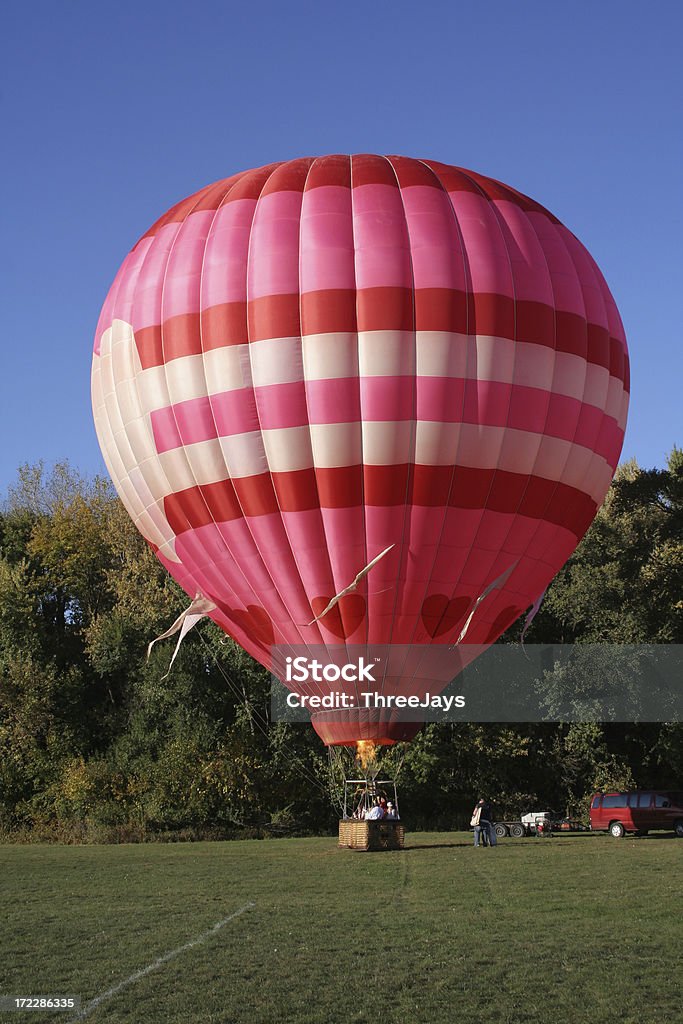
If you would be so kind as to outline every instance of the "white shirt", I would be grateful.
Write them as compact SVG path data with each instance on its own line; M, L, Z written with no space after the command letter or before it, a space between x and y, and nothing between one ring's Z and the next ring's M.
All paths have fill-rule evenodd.
M366 810L365 819L368 820L373 820L380 819L384 817L384 812L381 806L376 805L367 811Z

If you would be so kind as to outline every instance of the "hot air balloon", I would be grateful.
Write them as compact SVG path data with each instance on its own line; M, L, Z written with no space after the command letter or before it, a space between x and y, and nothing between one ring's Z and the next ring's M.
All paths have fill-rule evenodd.
M480 651L494 642L541 594L583 537L609 487L621 450L628 406L629 370L625 336L615 302L594 260L572 233L536 201L490 177L435 161L371 155L335 155L274 163L218 181L177 204L148 230L127 255L107 296L97 325L92 370L92 396L97 434L108 469L126 509L167 570L224 630L265 666L274 666L273 650L288 646L334 652L351 644L435 648L454 653L452 676L465 662L458 640ZM391 713L368 715L354 709L314 714L313 724L327 745L390 744L412 737L419 726ZM385 677L382 684L410 690L422 676L413 666L403 679Z

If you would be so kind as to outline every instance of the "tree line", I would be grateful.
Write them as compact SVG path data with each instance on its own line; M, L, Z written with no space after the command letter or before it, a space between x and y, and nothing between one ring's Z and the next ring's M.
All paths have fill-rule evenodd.
M146 661L146 645L172 622L188 601L138 534L107 480L85 478L65 462L47 470L42 464L22 467L0 510L0 837L23 840L114 841L322 832L333 827L338 813L329 799L331 780L327 754L310 726L270 722L270 676L208 619L185 641L167 679L169 650L159 643ZM465 825L474 797L486 794L506 816L542 806L585 818L589 794L600 787L683 786L683 726L678 722L632 724L539 722L528 724L427 724L406 751L400 782L402 815L415 827L450 828ZM605 502L581 545L553 582L525 640L529 643L683 644L683 452L674 447L664 468L643 470L634 461L621 465ZM517 622L499 642L519 643L521 624Z

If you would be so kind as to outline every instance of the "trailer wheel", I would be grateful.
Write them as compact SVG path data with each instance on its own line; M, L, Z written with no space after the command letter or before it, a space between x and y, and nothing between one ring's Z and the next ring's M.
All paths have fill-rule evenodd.
M497 823L494 827L495 834L499 838L503 838L508 836L508 831L505 825L501 823Z
M678 838L683 838L683 819L678 819L674 824L674 832Z
M609 826L609 830L611 835L616 838L623 838L626 830L624 826L621 822L617 821L613 821Z
M509 828L510 836L514 838L520 838L524 837L525 833L524 826L520 823L513 823Z

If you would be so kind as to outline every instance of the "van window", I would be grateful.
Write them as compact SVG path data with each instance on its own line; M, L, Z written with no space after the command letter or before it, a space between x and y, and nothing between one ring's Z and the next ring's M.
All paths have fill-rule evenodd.
M592 808L598 808L600 804L600 795L596 795L593 799L592 804L591 803Z
M628 801L630 808L634 808L638 806L638 793L630 793L628 797Z
M625 808L627 805L627 794L624 793L620 794L614 794L603 796L602 808Z
M659 808L666 808L671 806L671 802L668 796L661 794L656 794L655 801L655 806Z
M650 806L652 798L652 793L640 793L639 798L639 805L641 808Z

